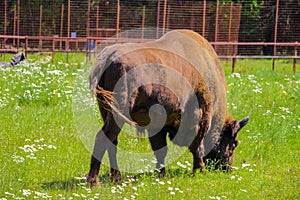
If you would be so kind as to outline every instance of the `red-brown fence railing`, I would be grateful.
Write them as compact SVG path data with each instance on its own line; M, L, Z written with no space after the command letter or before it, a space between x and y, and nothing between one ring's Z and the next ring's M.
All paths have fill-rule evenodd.
M3 41L0 44L0 55L10 53L16 53L20 51L24 52L26 57L28 57L28 54L41 52L48 53L52 53L52 61L54 58L56 53L62 53L66 54L66 60L68 63L68 53L84 53L86 56L86 61L90 60L92 55L100 44L104 42L107 44L130 42L146 42L152 39L138 38L132 38L118 37L114 38L100 37L78 37L74 38L70 37L60 37L38 36L12 36L0 35L0 41ZM297 63L297 59L300 59L300 57L298 54L298 48L300 45L300 43L296 42L292 43L270 42L211 42L214 48L221 47L225 47L232 50L230 55L219 55L219 58L231 59L232 65L232 73L234 72L236 63L236 59L248 58L249 59L272 59L272 70L276 69L275 68L275 60L280 59L293 59L293 72L296 73ZM276 55L276 51L274 55L238 55L238 46L246 46L250 47L261 46L272 46L273 48L280 47L293 47L293 55ZM18 40L22 44L20 48L14 48L9 46L5 46L4 40ZM39 41L39 45L38 48L31 48L29 43L33 41ZM91 46L92 43L94 47Z

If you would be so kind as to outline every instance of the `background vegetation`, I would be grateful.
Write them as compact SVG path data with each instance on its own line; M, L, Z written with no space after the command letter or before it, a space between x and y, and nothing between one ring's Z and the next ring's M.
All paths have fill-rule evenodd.
M274 42L276 0L234 0L233 2L242 4L242 8L239 37L239 41L248 42ZM43 5L43 36L52 36L60 33L61 13L61 4L64 4L64 24L67 25L67 14L68 0L28 0L26 1L21 1L21 25L24 24L26 26L21 27L21 35L38 35L40 5ZM278 34L277 42L293 42L299 40L300 27L298 25L300 21L300 4L298 0L286 0L284 1L279 1ZM134 1L128 0L121 0L121 13L126 23L121 24L121 28L131 23L130 29L133 24L141 26L141 7L145 4L147 11L146 21L147 20L146 26L151 27L156 27L157 5L158 0L138 0ZM95 7L100 5L100 27L105 28L114 28L116 23L116 8L117 0L91 0L91 11L95 13ZM75 0L71 0L72 13L71 14L73 30L83 37L86 33L87 11L87 1ZM13 6L17 4L17 0L13 0L7 2L8 10L8 34L13 35ZM168 4L180 6L190 5L191 2L198 3L202 1L196 0L187 1L181 0L168 0ZM215 5L216 1L208 1L208 5L212 4L211 9L215 9ZM229 4L231 0L220 0L220 4ZM4 1L0 1L0 8L4 9ZM1 24L4 20L4 17L1 13L0 18ZM67 30L65 25L63 36L67 35ZM161 0L161 13L163 10L163 1ZM0 32L3 32L3 26L0 26ZM91 17L96 17L92 15ZM222 16L226 18L227 16Z

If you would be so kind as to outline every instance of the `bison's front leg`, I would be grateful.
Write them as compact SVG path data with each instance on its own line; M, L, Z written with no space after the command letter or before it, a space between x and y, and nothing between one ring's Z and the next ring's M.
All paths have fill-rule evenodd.
M196 134L196 136L193 141L189 148L190 151L193 155L193 171L194 173L197 169L201 169L201 170L205 167L204 158L204 143L203 145L204 140L204 136L208 129L207 122L208 121L204 120L199 125L195 126L194 130Z
M154 131L149 131L149 139L157 161L156 166L157 170L159 171L159 175L162 177L165 176L165 170L164 163L167 152L167 145L166 136L167 132L163 130L157 133Z
M193 156L193 172L194 172L198 169L203 169L204 167L203 155L201 154L204 152L203 137L200 136L202 135L198 133L198 134L194 140L192 144L189 148Z

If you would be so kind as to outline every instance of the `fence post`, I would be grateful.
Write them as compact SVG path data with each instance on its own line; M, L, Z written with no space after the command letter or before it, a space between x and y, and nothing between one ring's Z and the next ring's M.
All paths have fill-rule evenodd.
M159 36L159 31L160 17L160 0L158 0L157 7L157 14L156 25L157 27L156 38L160 37Z
M167 11L167 0L164 0L164 5L163 20L163 27L162 34L166 33L165 32L166 23Z
M42 49L42 41L41 37L42 33L42 19L43 7L44 6L40 5L40 14L39 29L39 51L43 50Z
M7 24L7 0L5 0L4 3L4 35L6 35L6 31L7 27L6 28Z
M194 4L192 4L191 13L190 25L190 29L193 30L194 30L194 11L195 7L194 9Z
M67 32L67 37L70 37L70 22L71 24L70 19L71 21L70 16L70 0L68 0L68 19Z
M235 70L236 58L237 54L238 44L234 44L236 45L233 45L233 50L232 65L232 72L233 74ZM235 42L237 42L236 40Z
M116 30L116 36L118 37L119 32L119 28L120 14L120 0L118 0L117 3L117 15Z
M218 25L219 17L219 0L217 0L216 8L216 12L215 25L215 43L217 43L218 39L218 29L219 23ZM218 54L217 49L217 44L215 44L215 50Z
M206 21L206 0L204 0L203 5L203 13L202 28L202 36L205 37L205 33Z
M87 64L89 60L89 56L90 44L90 40L88 36L86 39L86 62Z
M145 18L146 7L147 6L143 5L142 14L142 39L144 39L144 32Z
M89 38L88 52L89 57L88 58L90 62L91 58L92 52L91 53L92 49L92 39Z
M167 12L166 25L166 29L169 29L170 16L171 10L171 5L168 5Z
M20 33L20 0L18 0L17 4L18 2L18 9L17 24L17 34L19 37ZM18 49L20 45L20 41L18 37L17 42L17 47Z
M60 30L60 37L63 37L63 25L64 11L64 4L62 4L61 7L61 15ZM62 49L62 41L60 38L60 44L59 48Z
M294 48L294 57L293 68L293 72L296 73L296 69L297 59L297 49L298 43L296 40Z
M275 62L276 58L273 58L272 61L272 69L274 72L275 66Z
M234 73L235 69L236 58L234 54L232 58L232 73Z
M16 30L17 18L17 8L15 4L13 10L14 8L14 16L13 25L14 23L13 28L13 36L17 35L16 34ZM17 39L13 38L13 46L17 45L16 44L16 40Z
M90 12L91 8L90 10L91 4L91 0L88 0L88 4L87 17L86 33L86 36L89 37L90 35Z
M96 37L99 37L99 31L98 33L99 25L99 6L96 6L96 25L95 23L96 27Z
M68 64L68 59L69 45L69 35L66 39L66 61Z
M276 50L277 37L278 21L279 5L279 0L276 0L276 4L275 19L274 34L274 56L276 56L276 54L277 48ZM275 68L275 57L273 60L272 67L273 72Z
M28 52L27 54L28 48L28 36L25 36L25 56L27 59L28 56ZM18 37L19 37L19 36L18 35Z
M55 47L55 39L53 36L52 41L52 64L54 61ZM61 43L61 38L60 40L60 45Z
M233 2L231 2L230 7L229 23L228 28L228 42L231 42L231 35L232 23L233 7ZM227 45L226 49L227 55L231 54L229 53L230 49L230 45Z

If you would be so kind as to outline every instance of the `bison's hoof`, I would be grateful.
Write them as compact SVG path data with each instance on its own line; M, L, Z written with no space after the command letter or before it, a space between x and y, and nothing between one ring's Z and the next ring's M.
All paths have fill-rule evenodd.
M120 182L121 182L122 178L121 174L119 170L111 169L110 177L110 181L113 182L117 183Z
M100 184L97 176L93 176L92 178L92 176L88 176L86 179L87 182L90 183L90 187L100 187Z
M158 175L160 178L166 177L165 176L166 171L165 173L165 167L161 167L163 168L156 169L156 171L155 171Z

